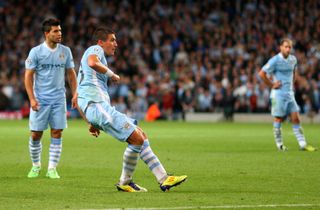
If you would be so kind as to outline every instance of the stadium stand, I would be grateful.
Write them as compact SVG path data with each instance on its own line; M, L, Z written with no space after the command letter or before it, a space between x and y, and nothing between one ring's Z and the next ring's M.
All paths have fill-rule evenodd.
M23 83L24 63L29 49L44 40L40 32L41 22L48 17L56 17L62 20L64 43L71 47L76 65L78 67L81 54L91 44L90 37L97 23L102 23L116 30L119 48L115 57L107 59L111 67L123 77L119 85L110 84L110 93L114 106L138 119L144 119L146 111L151 104L158 105L163 119L184 119L186 113L201 112L223 113L227 119L232 119L234 113L269 113L269 91L258 77L257 73L265 62L278 51L279 40L285 36L294 39L294 53L298 59L300 76L296 83L296 98L302 113L313 116L320 112L320 73L319 69L320 47L320 2L316 0L302 1L297 0L287 1L252 1L248 0L220 1L129 1L65 0L53 1L41 0L36 2L27 0L0 1L0 24L1 28L0 49L0 110L5 111L23 110L23 116L28 116L28 103ZM67 97L70 98L70 94L67 90Z

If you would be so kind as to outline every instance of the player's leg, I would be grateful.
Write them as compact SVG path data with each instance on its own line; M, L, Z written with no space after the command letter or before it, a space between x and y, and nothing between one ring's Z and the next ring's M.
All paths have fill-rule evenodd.
M119 181L117 185L117 189L121 191L130 192L147 192L147 189L144 188L138 185L132 181L133 174L135 170L139 157L141 150L142 145L144 140L140 134L139 134L135 129L127 139L128 145L123 155L123 162L121 175Z
M154 153L150 146L150 143L146 135L142 130L141 128L137 127L136 132L144 139L141 150L140 155L140 157L148 167L150 170L154 175L159 183L162 183L168 176L166 171L158 158Z
M292 112L290 115L291 120L292 124L292 128L297 140L301 150L306 151L314 151L317 149L312 146L307 144L303 131L303 130L300 123L300 119L299 112Z
M56 169L57 166L60 160L62 149L62 129L51 129L51 137L49 151L49 161L48 168L47 177L54 179L56 179L60 178L60 177Z
M60 177L56 169L57 166L60 160L61 155L62 151L62 133L63 129L67 127L66 108L66 106L65 101L61 103L51 105L51 110L49 119L49 123L51 128L51 135L49 151L49 161L48 168L47 177L54 179L56 179L60 178Z
M28 174L28 178L33 178L38 177L41 169L41 156L42 148L41 139L43 132L44 131L31 131L31 134L29 140L29 151L32 163L32 167Z
M135 139L135 141L129 142L127 147L124 152L123 157L122 172L118 183L116 186L118 190L128 192L144 192L148 190L136 184L132 181L132 177L136 167L138 161L142 143L143 143L143 139L140 139L138 135L135 132L136 126L131 119L130 119L125 115L117 111L107 103L103 102L104 103L92 103L86 108L85 115L88 121L95 127L109 134L115 138L122 142L126 142L127 139Z
M274 118L273 127L273 132L276 145L278 149L282 151L286 151L287 149L284 145L282 135L282 131L281 126L283 119L283 118L286 114L285 108L286 110L286 104L284 99L280 97L276 97L275 95L275 97L271 99L272 105L271 109L271 113Z
M30 108L29 125L29 129L31 130L31 134L29 138L29 149L30 155L32 162L32 167L28 174L28 178L33 178L38 177L41 169L41 157L42 147L41 140L43 132L43 131L47 129L50 110L51 109L47 106L40 104L40 107L38 111L34 111Z
M150 146L149 140L148 140L146 135L141 128L137 127L136 131L141 137L144 140L143 143L140 154L140 157L145 163L149 168L150 170L155 176L160 185L160 189L163 191L167 191L171 188L180 184L186 180L187 176L186 175L178 176L169 176L158 158L154 153Z
M96 103L90 105L87 109L85 114L89 122L96 127L103 130L122 142L126 141L128 142L128 146L125 151L123 157L123 166L122 171L119 182L117 185L118 190L129 192L144 192L148 190L132 182L132 177L136 167L138 159L141 153L141 148L144 144L146 137L142 130L137 128L137 126L133 124L132 120L125 115L117 111L107 103ZM172 187L177 185L186 180L186 176L167 176L165 171L164 169L165 176L166 175L166 179L160 182L161 184L165 183L165 185L161 185L161 189L165 191ZM159 164L156 164L158 168L162 167L163 168L159 160ZM150 156L155 156L150 148ZM146 150L149 147L145 147ZM153 158L155 160L159 158Z
M287 149L283 142L282 135L282 127L281 129L282 122L282 118L278 117L275 117L274 119L273 126L273 130L275 142L278 149L282 151L286 151Z

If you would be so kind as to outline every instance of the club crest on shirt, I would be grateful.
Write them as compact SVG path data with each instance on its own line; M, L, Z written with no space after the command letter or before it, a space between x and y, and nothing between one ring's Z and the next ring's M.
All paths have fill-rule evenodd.
M94 48L94 52L98 53L100 50L99 48Z
M123 127L123 128L128 129L129 129L131 125L127 122L126 122Z
M64 60L65 56L62 52L59 56L60 59L63 60Z

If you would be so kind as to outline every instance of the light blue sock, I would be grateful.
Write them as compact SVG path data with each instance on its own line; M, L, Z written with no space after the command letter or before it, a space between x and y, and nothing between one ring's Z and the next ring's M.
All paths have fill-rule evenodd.
M153 152L151 148L148 140L145 140L141 150L140 157L145 163L156 177L158 182L161 183L168 177L167 173L163 166L156 155Z
M56 168L59 162L61 156L62 148L62 138L51 138L51 141L49 151L49 162L48 169Z
M119 184L121 185L125 185L129 183L132 179L133 174L135 170L138 160L141 149L141 145L134 145L128 144L128 145L125 151L124 150L123 160L123 164L122 171Z
M273 125L273 130L275 141L277 147L280 148L283 144L282 136L281 123L279 122L274 122Z
M40 139L38 140L33 140L30 136L29 141L29 149L30 155L32 162L33 166L41 166L41 157L42 145Z
M301 126L299 125L301 124L294 124L293 123L292 128L297 140L300 147L300 148L304 148L307 145L304 134L303 135L303 130Z

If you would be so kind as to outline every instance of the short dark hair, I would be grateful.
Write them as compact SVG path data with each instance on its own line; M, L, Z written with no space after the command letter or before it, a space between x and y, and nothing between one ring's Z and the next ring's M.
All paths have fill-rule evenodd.
M111 34L115 34L115 32L111 29L107 27L101 26L103 27L98 27L94 32L92 37L92 41L96 43L99 41L97 40L106 40L107 36L107 35Z
M281 46L286 42L292 45L293 45L293 41L289 38L283 38L282 40L281 38L280 45Z
M46 19L42 24L42 31L43 33L48 32L50 31L52 26L59 26L60 24L60 20L55 18L48 18L50 19Z

